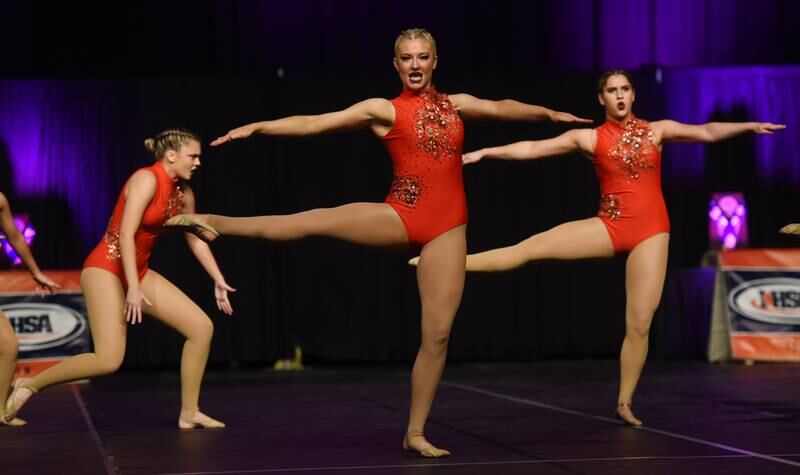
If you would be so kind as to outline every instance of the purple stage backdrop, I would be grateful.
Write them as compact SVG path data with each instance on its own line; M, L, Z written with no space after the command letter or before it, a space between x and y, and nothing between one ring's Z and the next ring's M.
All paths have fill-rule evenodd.
M772 186L787 186L800 187L800 161L798 156L799 138L797 128L800 124L800 67L796 66L781 67L739 67L666 70L663 75L665 94L665 116L686 123L702 123L741 114L741 120L768 121L787 124L788 128L774 137L762 136L756 137L754 153L757 166L752 170L765 188ZM668 145L668 158L662 166L665 178L674 183L695 184L704 174L704 168L709 164L704 158L706 146L697 144Z
M23 199L39 199L65 202L84 247L84 254L91 242L98 240L108 220L115 193L108 185L115 173L130 168L120 162L123 158L119 142L124 119L116 114L113 95L124 93L119 82L94 80L0 80L0 169L5 176L0 177L0 186L8 187L2 191L8 193L13 190L14 196ZM19 209L12 202L12 210L23 212L27 210Z

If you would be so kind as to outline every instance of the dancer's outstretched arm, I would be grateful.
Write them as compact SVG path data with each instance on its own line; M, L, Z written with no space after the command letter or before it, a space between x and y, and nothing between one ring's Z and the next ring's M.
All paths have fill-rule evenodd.
M591 123L591 119L583 119L566 112L555 111L541 106L523 103L512 99L496 100L481 99L471 95L462 93L450 95L450 99L462 116L467 119L483 119L517 121L543 121L547 120L556 123Z
M15 250L37 284L37 288L43 295L45 291L51 292L56 288L60 288L60 286L42 272L38 266L24 238L14 223L13 217L8 200L3 193L0 193L0 228L3 232L12 248Z
M208 244L193 234L189 232L185 233L188 246L202 266L214 282L214 287L215 299L218 309L228 315L233 315L233 310L229 298L228 293L237 291L227 284L215 258ZM191 188L184 188L182 213L195 213L195 197Z
M234 140L247 138L254 134L281 136L306 136L335 131L349 130L368 127L390 129L393 123L395 112L391 103L387 99L374 98L362 101L340 111L315 115L302 115L252 123L231 130L224 135L211 142L212 147Z
M712 122L700 125L690 125L671 120L663 120L650 123L658 143L669 142L693 142L710 143L723 140L746 133L771 134L775 131L785 129L785 125L779 124L756 122L730 123Z
M491 158L513 160L526 160L567 154L573 152L580 151L586 154L592 154L593 150L592 141L593 131L589 129L577 129L568 131L552 139L533 141L523 141L503 146L486 148L464 154L462 158L463 164L474 163L484 158Z

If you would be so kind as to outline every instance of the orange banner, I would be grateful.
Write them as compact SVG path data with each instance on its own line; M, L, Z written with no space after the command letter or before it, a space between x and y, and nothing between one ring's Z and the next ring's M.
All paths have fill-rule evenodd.
M28 292L35 293L36 284L28 271L18 270L12 271L4 271L0 272L0 293L15 293ZM43 272L49 277L62 287L61 291L80 291L80 270L48 270Z
M743 249L739 250L725 251L720 253L719 258L720 266L723 270L731 268L755 268L796 269L800 269L800 249Z

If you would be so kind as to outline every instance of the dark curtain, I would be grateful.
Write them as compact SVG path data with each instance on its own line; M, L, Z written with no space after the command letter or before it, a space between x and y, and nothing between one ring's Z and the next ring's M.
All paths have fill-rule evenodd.
M0 74L7 76L97 75L118 74L254 74L299 76L310 72L379 74L390 66L393 40L402 29L424 26L435 34L441 54L440 67L469 74L484 74L488 71L526 72L551 69L588 71L616 67L635 69L645 65L686 66L800 63L800 45L795 36L800 27L800 4L793 0L454 0L433 2L425 0L383 1L361 0L238 0L148 1L108 3L7 2L0 11Z

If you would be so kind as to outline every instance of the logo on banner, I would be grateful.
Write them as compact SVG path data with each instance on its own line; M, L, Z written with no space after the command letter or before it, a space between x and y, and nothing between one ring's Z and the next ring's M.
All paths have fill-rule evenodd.
M48 303L12 303L0 307L6 314L17 335L20 351L33 351L55 347L66 344L80 337L86 327L86 323L82 315L75 310L61 305Z
M765 278L745 282L735 287L729 294L729 304L732 310L748 318L763 322L777 324L800 325L800 279L788 278Z

